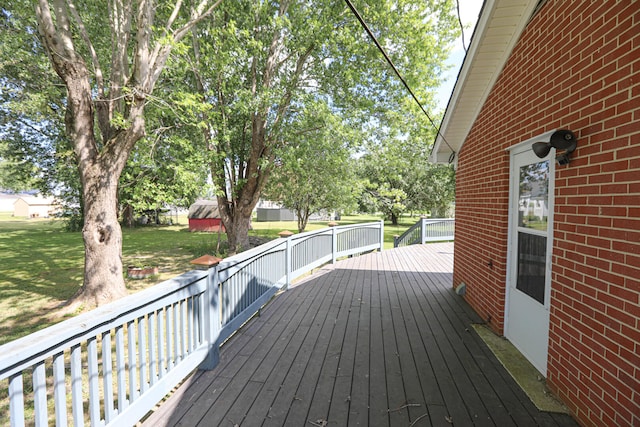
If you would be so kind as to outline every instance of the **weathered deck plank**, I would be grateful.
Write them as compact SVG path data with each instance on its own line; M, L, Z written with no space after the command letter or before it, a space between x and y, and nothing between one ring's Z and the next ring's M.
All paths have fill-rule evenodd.
M453 243L412 246L343 260L322 270L276 298L222 347L220 365L213 371L196 373L143 423L152 427L180 425L189 426L235 425L248 426L362 425L366 426L535 425L564 426L576 425L568 416L538 412L470 325L482 321L451 288Z

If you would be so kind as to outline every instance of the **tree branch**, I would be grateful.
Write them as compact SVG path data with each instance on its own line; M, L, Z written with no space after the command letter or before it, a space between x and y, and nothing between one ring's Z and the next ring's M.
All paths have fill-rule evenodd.
M180 42L189 32L195 25L210 15L221 2L223 0L218 0L205 11L203 12L210 0L203 0L194 11L192 11L191 16L188 22L172 34L169 41L164 40L168 35L171 26L175 20L183 2L178 1L165 28L164 37L157 42L153 52L149 58L149 71L145 80L141 82L146 92L150 93L158 79L172 49L174 44Z
M45 47L51 58L55 70L64 81L65 75L63 68L64 61L71 61L75 60L76 55L69 29L69 21L66 13L66 9L62 0L55 1L54 5L54 9L56 13L56 21L60 27L59 31L54 23L49 4L47 0L40 0L36 6L36 13L38 24L38 29Z
M103 74L100 66L98 57L94 47L90 39L83 22L72 0L68 0L68 4L71 14L77 25L80 31L80 35L85 42L90 53L96 79L96 83L98 88L98 95L103 98L104 94L104 85Z

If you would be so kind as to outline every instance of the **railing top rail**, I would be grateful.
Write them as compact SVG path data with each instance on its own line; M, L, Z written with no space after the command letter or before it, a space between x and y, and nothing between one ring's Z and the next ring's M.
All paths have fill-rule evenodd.
M412 237L417 232L416 230L424 228L426 229L421 231L423 234L425 230L429 230L428 226L432 226L438 224L448 225L455 222L455 218L421 218L413 225L402 234L394 239L394 246L396 247L416 243L416 240L408 241L408 238ZM424 235L423 237L421 242L424 243Z
M415 230L421 226L421 221L423 220L420 220L418 221L408 229L397 238L397 241L402 241L405 237L409 235Z
M336 226L335 228L339 230L344 230L354 228L380 228L382 221L374 221L376 222L360 223L341 225Z
M455 221L455 218L424 218L423 221L430 223L444 222L447 221Z
M284 246L285 239L276 239L267 242L259 246L247 250L224 259L218 266L218 271L222 271L252 260L260 256L267 254L276 250L283 250L280 246Z
M380 228L380 221L375 222L363 223L348 224L344 225L340 225L329 228L325 228L317 230L308 231L292 235L290 238L294 240L298 240L314 236L314 235L329 234L333 232L332 230L343 231L350 229L359 228Z

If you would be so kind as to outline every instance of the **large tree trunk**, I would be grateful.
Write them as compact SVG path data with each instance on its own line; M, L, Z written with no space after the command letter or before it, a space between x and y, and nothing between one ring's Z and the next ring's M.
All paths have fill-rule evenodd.
M41 40L55 70L67 87L66 131L73 144L81 178L84 203L84 218L83 237L85 245L85 272L83 285L70 302L72 306L82 304L89 307L111 301L126 294L121 257L122 233L118 220L117 194L118 180L135 143L145 135L144 109L147 95L152 93L155 84L165 66L172 47L178 42L200 21L212 13L221 0L210 6L209 0L202 0L181 26L176 21L181 15L182 2L177 2L164 27L154 22L156 3L150 0L137 2L137 10L133 10L131 2L115 0L110 2L109 25L112 33L111 86L107 88L99 57L80 15L73 4L64 0L53 0L51 8L48 0L39 0L35 8ZM126 118L126 126L114 126L112 120L118 114ZM152 44L154 26L159 29L161 43ZM97 141L94 125L97 121L101 138ZM84 45L83 49L76 50L75 40L80 40ZM90 58L92 73L86 63L85 56ZM131 43L131 34L135 35L135 43ZM133 67L128 66L133 57Z
M221 219L226 231L229 250L231 255L249 248L249 238L248 234L251 224L251 218L253 209L257 203L257 198L255 202L249 200L239 199L236 203L243 205L244 209L239 207L232 202L228 202L226 197L218 197L218 206Z
M117 214L117 183L119 174L105 174L98 168L93 168L83 173L83 194L86 205L84 226L82 231L85 248L85 257L84 280L83 285L72 300L86 305L97 306L119 298L127 294L123 273L121 252L122 244L122 233Z
M251 215L236 214L231 223L231 227L227 229L227 235L229 246L229 250L230 254L234 254L250 248L248 233L250 228L251 220Z
M304 232L308 223L308 220L310 216L310 210L308 204L307 206L303 206L296 209L297 218L297 222L298 232L300 233Z
M390 212L389 217L391 221L392 225L396 226L398 225L399 217L396 213L392 212Z

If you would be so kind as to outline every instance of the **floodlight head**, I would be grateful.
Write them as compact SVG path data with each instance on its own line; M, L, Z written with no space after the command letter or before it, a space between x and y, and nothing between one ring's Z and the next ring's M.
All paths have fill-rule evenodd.
M543 158L547 156L552 148L549 142L536 142L532 144L532 149L536 155L540 158Z
M550 138L550 145L558 150L565 150L569 153L573 152L577 146L577 141L575 136L572 131L561 129L563 130L558 130L553 133Z
M540 141L532 144L532 149L539 158L543 158L547 156L552 148L559 150L564 150L564 153L559 154L556 159L561 166L569 163L570 159L569 155L577 148L577 141L573 132L565 129L555 131L550 137L548 141Z

